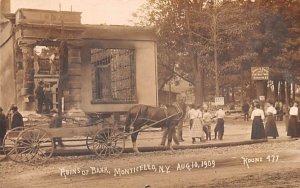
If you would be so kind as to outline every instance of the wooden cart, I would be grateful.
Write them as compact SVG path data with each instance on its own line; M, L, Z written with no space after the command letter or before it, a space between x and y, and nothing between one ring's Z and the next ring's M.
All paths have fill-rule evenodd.
M67 138L78 136L85 136L85 143L88 149L92 151L98 156L102 158L110 156L113 157L119 156L123 151L125 147L125 136L122 130L116 126L113 125L104 119L101 119L91 124L79 124L79 126L73 127L64 127L58 128L40 127L38 124L31 127L19 127L9 130L6 134L3 141L3 150L7 157L13 161L37 165L45 163L52 155L54 151L54 141L56 137ZM75 123L76 120L72 119Z

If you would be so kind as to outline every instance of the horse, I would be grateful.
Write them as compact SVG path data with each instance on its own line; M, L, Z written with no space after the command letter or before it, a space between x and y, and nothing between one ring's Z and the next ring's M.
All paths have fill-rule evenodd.
M177 103L170 105L166 105L163 108L159 107L155 107L147 105L141 105L143 104L136 105L130 108L126 117L125 132L130 133L130 127L133 126L133 131L131 135L131 138L133 146L133 151L137 153L139 152L138 147L137 149L136 143L137 137L140 131L148 127L161 128L166 128L168 132L168 146L172 151L173 149L171 145L172 139L172 130L177 126L179 121L183 118L183 111Z

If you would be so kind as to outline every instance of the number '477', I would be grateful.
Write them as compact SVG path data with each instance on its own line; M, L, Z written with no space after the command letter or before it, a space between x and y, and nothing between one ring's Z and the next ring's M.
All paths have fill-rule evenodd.
M269 161L267 162L273 162L271 163L278 162L279 156L280 155L269 155L265 158Z

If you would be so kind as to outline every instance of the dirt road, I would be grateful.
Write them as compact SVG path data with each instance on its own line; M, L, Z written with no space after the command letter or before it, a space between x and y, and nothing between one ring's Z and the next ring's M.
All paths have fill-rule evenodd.
M39 166L29 166L8 161L2 161L0 164L0 187L99 187L129 187L138 188L150 186L155 188L160 187L188 187L192 188L197 187L300 187L300 140L295 140L291 141L283 141L277 142L271 141L259 144L230 147L198 149L192 150L176 150L175 153L169 151L163 152L156 152L142 153L138 155L132 154L123 154L120 158L101 160L92 156L68 157L52 157L47 165Z

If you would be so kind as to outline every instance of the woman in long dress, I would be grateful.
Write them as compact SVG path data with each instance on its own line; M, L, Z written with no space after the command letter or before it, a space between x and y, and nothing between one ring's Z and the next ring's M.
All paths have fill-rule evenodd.
M194 114L196 118L195 117L192 125L191 130L192 143L194 144L196 142L196 138L199 138L201 142L202 140L203 142L203 132L202 117L202 113L199 106L198 108L197 106L197 110L195 110L195 114Z
M278 138L279 136L278 131L277 129L275 115L276 117L277 112L273 105L270 103L269 104L271 105L267 107L266 112L266 117L267 115L266 119L265 132L267 137L270 136L274 138L275 140L277 136Z
M263 110L260 109L260 104L256 103L254 109L251 114L251 120L253 120L252 125L251 139L262 139L266 138L266 134L265 133L263 121L265 117L264 114Z
M296 101L293 106L293 107L290 108L289 114L290 116L288 124L287 136L291 136L291 138L294 138L299 137L298 132L298 105Z

